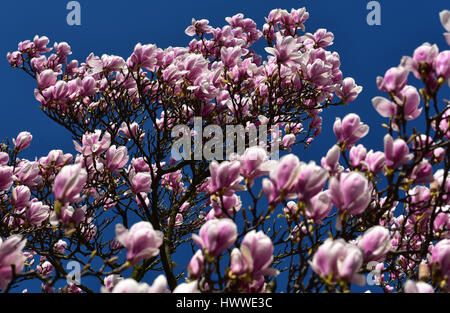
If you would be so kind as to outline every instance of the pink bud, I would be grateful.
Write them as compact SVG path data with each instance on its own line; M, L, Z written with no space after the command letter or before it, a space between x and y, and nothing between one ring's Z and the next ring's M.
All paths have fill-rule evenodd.
M15 144L15 150L18 152L22 151L28 147L29 147L30 143L31 143L32 137L31 133L25 131L20 133L19 134L16 139L13 139L13 143Z
M86 170L81 167L81 164L76 164L72 165L67 165L63 167L56 177L54 181L53 188L53 192L56 199L63 203L78 203L81 199L80 194L83 189L87 179L87 174Z
M412 120L416 118L421 114L422 108L418 110L418 107L420 103L420 97L418 92L416 88L412 86L406 85L400 92L400 97L402 98L404 102L403 107L404 105L403 112L404 118L407 120Z
M225 250L229 248L233 245L237 238L237 228L235 223L230 219L215 219L207 221L200 229L199 235L193 234L192 237L195 243L199 246L206 252L211 255L217 257Z
M13 167L7 166L0 166L0 190L4 191L9 189L13 183L13 181L15 177L13 174Z
M340 118L336 118L333 128L333 130L338 140L338 143L345 143L345 148L349 149L360 139L366 136L369 131L369 127L361 122L359 116L353 113L350 113L344 117L341 123Z
M243 178L240 174L240 168L241 166L239 161L224 161L220 164L216 161L211 162L209 167L211 175L210 188L210 193L223 192L227 194L231 194L237 190L244 190L245 186L239 184Z
M385 164L385 157L384 153L380 151L374 152L372 151L374 150L370 150L367 154L365 160L364 159L365 166L371 173L376 174L382 172L383 169Z
M398 138L394 141L391 135L386 134L384 138L384 146L386 162L386 166L390 168L394 169L409 162L413 158L413 154L409 154L409 149L405 141L400 138Z
M398 91L402 89L405 87L409 72L404 68L402 67L390 67L392 68L388 69L384 75L384 77L378 84L378 89L385 91Z
M332 204L330 196L328 191L323 191L314 196L306 206L306 217L313 219L317 223L322 223L322 220L326 218L329 214L332 208Z
M443 239L436 244L432 251L432 262L439 264L439 266L441 273L443 277L446 276L448 277L450 274L450 239Z
M339 165L340 151L339 147L337 145L333 145L333 147L328 150L326 157L325 157L321 159L321 166L330 172L334 173L338 169Z
M254 277L260 274L264 275L273 261L273 245L271 239L261 231L256 232L254 229L246 234L242 242L240 247L241 251L247 262L248 270L253 273Z
M23 248L25 247L26 241L19 235L13 235L3 241L0 237L0 289L5 290L10 280L13 276L11 264L15 265L15 273L18 274L22 271L24 265L25 259L22 253Z
M9 160L9 155L5 152L0 152L0 166L4 166L7 165L7 164Z
M367 178L358 172L347 172L341 174L339 179L332 177L329 182L330 194L333 203L337 206L340 211L346 211L351 215L356 215L362 213L368 206L371 200L371 189Z
M413 58L417 63L421 62L426 63L430 65L432 65L438 54L439 53L437 45L430 45L429 43L425 43L420 46L420 47L416 48L413 54Z
M150 173L143 172L137 173L135 171L133 167L129 172L129 180L131 184L131 189L133 193L138 194L142 192L150 192L151 190L150 186L151 188L152 179Z
M358 247L363 251L364 255L364 262L373 261L377 261L381 259L390 250L391 240L389 232L387 229L381 226L374 226L366 231L363 236L359 238L358 243Z
M357 145L359 146L353 146L350 150L349 154L350 158L350 162L353 167L361 169L362 165L361 161L365 160L367 152L366 148L361 144Z
M197 250L197 251L191 259L190 263L188 264L188 268L189 278L193 280L198 279L200 276L203 270L204 262L204 258L201 250Z
M437 56L435 64L436 72L437 75L444 78L445 79L449 79L450 77L450 50L445 50L447 51L443 51Z
M67 247L67 242L64 241L60 239L61 240L59 240L55 243L54 248L58 253L64 253L64 252Z
M149 222L142 221L135 224L128 230L123 225L119 224L116 225L116 238L127 250L127 261L134 265L145 259L151 258L159 254L159 248L162 244L163 240L163 232L156 230L155 231Z
M298 199L304 201L308 201L318 193L322 190L328 178L328 172L324 169L316 165L314 161L311 161L307 164L301 161L299 167L300 168L299 173L294 189L298 195Z

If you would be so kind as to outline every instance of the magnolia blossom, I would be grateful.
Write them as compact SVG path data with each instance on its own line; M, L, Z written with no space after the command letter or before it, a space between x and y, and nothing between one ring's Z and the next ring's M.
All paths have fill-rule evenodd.
M342 211L346 211L351 215L361 214L368 206L371 200L371 185L365 176L357 172L348 172L340 174L340 178L332 177L329 182L330 194L333 204L337 206Z
M30 143L31 143L32 137L31 133L25 131L20 133L19 133L16 139L13 139L13 142L15 146L15 150L18 152L22 151L28 147L29 147Z
M56 177L53 186L53 192L56 199L63 203L77 203L81 200L80 193L83 189L87 179L87 174L86 170L81 167L81 164L75 164L73 165L67 165L63 167Z
M143 221L135 224L128 230L123 225L119 224L116 225L116 234L117 240L127 249L127 260L132 264L136 264L143 260L157 256L159 253L159 248L163 242L163 233L158 230L154 230L152 225L148 222Z
M447 279L450 279L450 239L443 239L436 244L432 251L432 262L436 262L439 265L442 276L447 277Z
M359 248L351 244L347 243L342 239L335 240L328 238L318 249L310 262L311 267L315 273L327 280L331 278L332 282L341 279L348 282L353 282L361 285L365 284L363 275L357 273L363 263L363 254Z
M389 232L385 227L379 226L374 226L365 232L363 236L358 239L357 244L359 248L363 251L364 257L364 262L375 260L380 260L390 249L391 244L391 240Z
M255 277L262 275L276 275L277 272L269 267L273 260L273 245L271 239L261 231L256 232L254 229L245 235L240 248L241 252L245 259L246 265L247 270Z
M230 219L215 219L207 221L200 229L199 235L195 234L192 235L194 242L210 255L217 257L225 250L229 248L233 245L237 238L237 228L235 223Z
M333 126L333 130L338 140L338 143L345 144L345 149L349 149L359 140L367 135L369 131L369 127L365 124L360 121L360 117L356 114L352 113L345 116L341 122L341 118L337 118Z
M415 282L411 280L407 280L404 286L404 292L407 293L434 293L434 288L430 285L424 282L418 281L420 282Z
M0 289L5 290L10 280L13 276L12 269L11 265L14 265L15 273L18 274L22 271L24 265L25 259L24 255L22 253L23 248L25 247L26 241L19 235L13 235L4 240L0 239Z
M393 140L392 135L386 134L384 138L384 145L386 165L388 167L394 169L409 162L413 158L413 154L409 154L409 149L406 142L400 138Z

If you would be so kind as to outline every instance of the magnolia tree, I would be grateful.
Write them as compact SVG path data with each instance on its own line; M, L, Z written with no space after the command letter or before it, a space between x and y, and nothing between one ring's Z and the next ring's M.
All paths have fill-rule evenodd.
M376 151L357 143L370 129L355 113L336 119L333 129L337 141L319 163L302 161L289 151L296 145L308 147L321 132L323 109L353 102L361 91L352 78L343 78L338 53L329 51L335 36L324 28L312 33L304 32L309 13L303 8L296 10L271 10L261 31L254 22L240 14L226 18L227 26L214 29L207 20L194 20L184 33L193 38L187 47L159 48L152 44L137 44L127 60L115 55L89 55L83 63L68 59L72 49L65 41L48 48L49 38L40 36L19 43L18 50L7 55L9 63L37 80L34 94L43 113L72 134L77 155L54 150L34 161L20 158L20 153L29 146L33 135L25 131L0 147L0 288L5 292L24 289L29 280L40 280L43 292L349 292L352 284L373 285L386 292L448 292L450 283L449 144L450 104L437 94L450 79L450 50L439 52L438 46L425 43L376 80L381 95L372 99L373 108L386 119L383 151ZM257 41L265 41L267 56L260 56L251 48ZM450 31L450 10L439 13L443 26ZM79 264L79 269L72 277L67 265ZM408 84L408 80L424 85L419 90ZM423 120L416 129L408 121ZM450 44L450 32L444 34Z

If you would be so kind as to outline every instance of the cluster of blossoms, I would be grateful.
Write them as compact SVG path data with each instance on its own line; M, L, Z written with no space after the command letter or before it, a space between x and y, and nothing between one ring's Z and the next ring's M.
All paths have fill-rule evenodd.
M55 285L63 276L60 271L66 261L75 260L84 264L79 277L98 277L101 292L275 292L277 277L284 275L285 292L349 292L352 284L365 285L365 274L377 269L376 284L386 291L425 292L448 291L450 284L450 189L449 168L450 108L448 102L439 103L438 91L446 86L450 78L450 53L426 42L376 81L378 89L387 95L372 98L373 107L383 117L389 118L381 152L368 149L359 141L369 134L369 127L354 113L336 119L333 126L336 142L318 163L301 161L295 154L285 154L278 160L270 159L275 144L289 151L300 142L307 146L322 132L321 112L328 107L354 101L362 89L352 78L343 78L338 53L327 51L335 36L324 28L308 34L304 25L310 15L304 8L294 10L272 9L261 31L254 21L239 14L226 19L228 26L213 28L207 20L194 20L184 33L193 38L187 47L159 48L152 44L137 44L127 60L115 55L89 55L83 63L67 60L72 50L66 42L56 43L50 49L48 37L39 37L19 43L18 50L7 55L10 66L22 69L36 80L35 96L45 114L72 132L76 155L54 150L34 161L18 158L19 154L31 145L32 135L23 131L12 141L13 147L2 143L0 154L0 233L4 240L0 238L0 289L9 291L24 279L40 279L43 292L55 292ZM251 143L245 135L246 149L224 161L187 158L179 160L170 155L173 142L172 131L179 124L192 126L196 117L202 117L202 126L241 126L244 132L261 125L276 126L269 139ZM177 267L172 258L177 249L189 245L195 251L189 262ZM57 292L87 292L96 291L81 282L71 282ZM251 47L260 39L267 41L267 60L257 54ZM408 122L423 117L426 123L425 132L415 128L411 135ZM192 128L187 137L201 147L205 138L197 138L198 129ZM442 11L441 23L450 32L450 11ZM148 272L163 270L150 285L143 281ZM410 73L424 84L420 90L408 83ZM122 276L130 266L134 269L128 279ZM104 238L115 229L115 238Z

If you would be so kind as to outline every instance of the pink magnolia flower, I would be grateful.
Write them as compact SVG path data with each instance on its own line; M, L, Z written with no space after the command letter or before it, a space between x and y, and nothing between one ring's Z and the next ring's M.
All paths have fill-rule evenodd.
M332 207L332 203L331 198L328 191L323 191L312 197L310 201L306 204L305 211L307 217L313 219L317 223L322 223L322 220L328 216L331 211Z
M362 161L366 159L367 152L366 148L361 144L354 146L350 149L349 155L350 157L350 163L353 167L361 169L363 164L362 165Z
M402 138L398 138L394 140L390 134L386 134L384 138L384 145L386 165L389 169L390 168L394 169L409 162L413 158L413 154L409 154L409 149L406 142Z
M240 168L241 166L239 161L224 161L219 164L217 161L212 161L209 166L211 177L209 189L211 194L218 192L221 192L227 195L231 195L234 191L241 190L245 190L245 186L239 184L243 178L240 174Z
M444 10L440 12L440 19L441 23L446 30L447 31L444 35L449 46L450 44L450 11L448 10Z
M220 53L221 51L221 59L225 67L229 68L233 68L241 59L242 53L242 49L239 45L234 47L222 47Z
M37 81L38 88L41 90L45 89L51 86L55 85L55 84L57 80L57 73L50 69L46 69L40 73L38 73L36 77Z
M151 187L152 179L150 173L145 172L141 172L137 173L136 172L134 168L132 168L129 172L129 180L131 184L131 189L133 193L138 194L142 192L150 192L151 190L150 185Z
M37 201L37 199L33 199L30 203L29 207L26 209L25 214L28 223L34 226L39 227L41 226L42 222L46 220L49 216L50 209L48 205L44 205L41 201Z
M333 130L338 140L338 143L345 144L345 149L349 149L360 139L366 136L369 131L369 127L365 124L360 121L360 118L357 114L351 113L344 117L342 122L340 118L336 118L336 120L333 126Z
M224 219L215 219L207 221L200 229L199 235L195 234L192 235L194 242L210 255L217 257L225 250L229 248L233 245L237 238L237 228L235 223L230 219L226 218Z
M113 144L108 150L106 154L106 165L110 171L115 171L124 167L128 161L129 157L128 156L128 151L126 147L125 146L121 146L117 148Z
M0 166L4 166L7 165L7 164L9 160L9 155L5 152L0 152Z
M20 209L24 208L24 207L28 206L30 199L31 193L30 189L26 186L17 186L12 189L12 192L11 203L15 208Z
M24 131L19 133L16 139L13 139L13 144L14 142L15 147L14 149L18 152L22 151L28 147L29 147L30 144L32 139L32 134L28 132Z
M333 204L337 206L340 211L346 211L351 215L361 214L368 206L371 200L371 187L366 177L357 172L347 172L340 174L340 178L332 177L329 182L329 188L330 194Z
M360 86L356 85L355 81L352 77L347 77L342 81L342 85L340 89L336 89L336 95L346 103L353 102L361 92L363 88Z
M371 261L375 261L379 260L386 255L386 254L390 249L391 244L391 240L389 232L385 227L379 226L374 226L366 231L362 237L358 238L357 243L358 247L363 251L364 257L365 262Z
M132 264L136 264L145 259L152 258L159 254L159 248L163 242L163 232L156 230L154 230L152 225L148 222L142 221L135 224L128 230L123 225L119 224L116 225L116 238L127 250L127 260Z
M101 293L112 292L114 288L120 281L124 280L125 279L118 274L112 274L105 277L106 278L102 281L104 282L104 288L103 286L101 290L103 292Z
M337 145L333 145L333 147L329 149L326 155L326 156L321 159L321 166L325 169L332 173L338 171L339 167L340 150L338 146Z
M140 140L144 139L145 134L140 128L138 123L134 122L128 125L127 123L123 122L120 126L119 131L125 135L128 139Z
M234 276L239 276L245 274L248 270L248 264L242 252L238 248L234 248L231 253L230 256L230 274Z
M371 149L366 155L365 160L361 162L364 164L364 168L368 169L371 173L375 174L380 173L384 169L385 161L385 156L383 152L379 151L375 152Z
M436 71L437 76L442 77L447 81L450 77L450 50L445 50L447 51L442 51L437 57L435 61L435 65Z
M265 175L269 173L269 171L266 165L267 165L268 156L266 150L259 146L255 146L249 148L245 150L242 156L239 160L241 164L240 172L242 176L246 178L249 182L251 187L255 178Z
M426 283L421 281L417 282L415 282L411 280L407 280L404 286L404 292L407 293L434 293L434 288L430 285Z
M74 207L66 204L59 208L59 212L52 211L49 221L51 225L56 226L61 223L64 228L71 230L75 227L79 226L84 219L86 214L86 206L80 207Z
M87 133L83 134L82 141L82 147L76 142L74 140L75 149L79 152L86 156L94 154L99 155L104 152L110 147L111 141L111 136L107 131L103 136L100 141L100 137L102 132L101 130L95 130L94 133Z
M59 239L61 240L59 240L55 243L54 248L58 253L64 253L64 252L67 247L67 243L66 241Z
M130 68L137 69L138 66L142 66L145 69L152 71L156 70L157 60L156 55L157 51L157 47L153 44L149 44L143 45L139 42L135 47L133 53L127 61Z
M447 277L445 278L450 279L450 239L443 239L436 244L432 251L432 262L439 264L440 272L441 270L442 277Z
M276 32L276 42L275 47L265 47L266 52L275 56L277 62L281 64L288 65L294 63L301 63L301 55L299 52L301 45L297 43L294 37L290 36L282 36L280 32Z
M15 273L18 274L22 271L24 265L25 259L24 255L22 253L23 248L25 247L26 241L19 235L14 235L9 237L3 241L0 237L0 289L4 290L7 287L10 280L13 276L11 264L15 266Z
M424 159L414 167L412 173L410 174L410 178L413 179L413 183L415 184L426 183L430 183L434 181L433 170L431 165L428 161Z
M298 199L307 202L322 190L328 178L328 172L324 169L316 165L314 161L312 161L307 164L303 162L300 162L299 169L299 173L295 183L294 189L298 196Z
M300 174L301 166L300 162L297 156L289 154L282 157L279 161L273 168L270 173L270 178L276 189L279 192L283 191L287 195L292 193L298 180ZM286 197L288 198L292 196L291 195Z
M37 272L44 276L47 276L51 274L54 269L54 268L53 264L46 260L41 264L37 266Z
M62 203L78 203L81 199L80 194L83 189L87 179L87 174L86 170L81 167L81 164L76 164L72 165L67 165L63 167L54 180L53 189L54 198Z
M330 279L334 281L341 279L348 282L353 282L361 285L365 284L364 277L356 272L361 268L363 261L363 254L359 248L340 239L335 240L328 238L318 249L309 263L314 272L325 279Z
M412 86L407 85L401 90L399 94L400 98L403 102L403 115L406 120L412 120L416 118L421 114L422 108L418 109L418 107L420 103L420 97L418 92L416 88Z
M199 278L203 270L204 264L204 259L203 254L201 250L197 250L197 251L191 259L188 265L188 271L190 279L194 280Z
M30 189L35 190L42 182L42 177L40 174L41 171L39 167L39 163L35 161L31 162L27 160L21 160L16 166L14 173L18 182L29 187Z
M277 272L268 267L272 264L273 258L273 245L271 239L261 231L256 232L254 229L245 235L241 244L240 249L245 259L247 268L250 273L252 273L253 277L256 277L260 275L273 275Z
M195 280L189 283L182 283L176 287L173 291L173 293L198 293L200 292L198 288L198 281Z
M192 36L196 35L200 36L203 34L211 33L213 30L213 26L212 28L209 24L208 26L209 22L207 19L196 20L192 17L192 25L188 26L185 30L185 32L188 36Z
M401 67L393 67L386 71L384 78L382 77L378 77L377 80L378 89L386 92L393 91L400 91L406 85L409 72L406 68L399 66Z
M39 160L39 164L43 167L49 167L53 166L57 167L61 167L68 164L69 163L73 160L73 156L69 153L64 154L62 150L51 150L46 157L41 157Z

